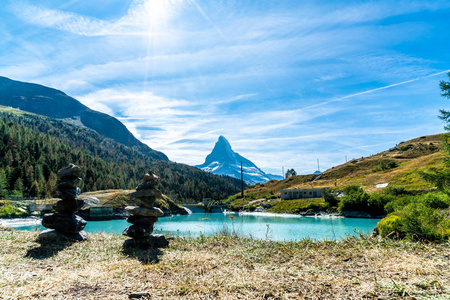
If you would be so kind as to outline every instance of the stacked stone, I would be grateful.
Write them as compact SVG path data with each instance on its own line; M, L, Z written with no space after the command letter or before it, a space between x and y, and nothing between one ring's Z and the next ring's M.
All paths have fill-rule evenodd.
M166 247L168 242L163 235L152 235L154 224L158 221L158 217L164 216L162 210L153 206L156 200L162 197L162 193L155 187L159 182L159 177L153 173L150 172L145 175L141 184L136 188L136 192L132 196L134 199L136 206L128 206L124 209L132 215L126 221L132 224L123 231L123 235L131 237L131 239L126 240L124 246L131 247L136 246L142 248L153 248Z
M54 196L61 199L56 204L55 209L57 213L44 215L42 222L43 227L50 228L42 232L39 236L42 239L61 239L82 241L87 239L87 234L83 230L87 223L83 218L75 214L83 205L85 201L76 199L80 193L79 185L82 180L80 167L73 164L71 164L57 172L57 186L53 192Z

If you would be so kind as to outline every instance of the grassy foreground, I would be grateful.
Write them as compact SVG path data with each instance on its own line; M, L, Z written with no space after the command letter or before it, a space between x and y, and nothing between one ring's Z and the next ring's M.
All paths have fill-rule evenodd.
M402 298L417 299L450 299L450 244L431 244L375 239L369 237L349 238L340 242L303 240L299 242L275 242L249 239L225 234L209 237L187 238L176 237L166 249L146 251L123 251L121 246L126 237L104 234L91 234L87 242L59 245L55 244L43 245L36 243L37 232L15 231L0 228L0 299L126 299L134 292L148 292L152 299L177 298L190 299L209 298L232 299L380 299Z

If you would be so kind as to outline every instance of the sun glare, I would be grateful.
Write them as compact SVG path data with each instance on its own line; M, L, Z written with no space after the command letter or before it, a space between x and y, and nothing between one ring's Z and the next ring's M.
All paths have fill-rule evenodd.
M167 28L168 24L168 20L170 19L172 12L172 6L174 5L173 1L167 0L149 0L144 3L143 7L149 32L153 32L159 30Z

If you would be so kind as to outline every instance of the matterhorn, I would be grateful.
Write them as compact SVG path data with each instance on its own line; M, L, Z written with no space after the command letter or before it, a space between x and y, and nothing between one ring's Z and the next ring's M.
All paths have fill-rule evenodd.
M196 166L196 167L208 172L218 175L226 175L237 178L241 178L241 162L243 169L243 178L246 183L250 184L263 183L275 179L279 180L284 178L278 175L267 174L260 169L252 162L233 151L231 146L227 139L223 136L220 136L211 153L206 158L204 163Z

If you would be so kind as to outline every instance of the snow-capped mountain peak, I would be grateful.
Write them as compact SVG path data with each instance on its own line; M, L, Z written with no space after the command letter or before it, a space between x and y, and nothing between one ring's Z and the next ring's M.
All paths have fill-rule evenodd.
M221 175L226 175L237 178L240 178L241 170L241 162L243 167L243 173L244 181L251 184L266 182L273 179L282 179L282 176L267 174L260 169L252 162L233 151L231 145L225 137L221 135L215 145L211 153L206 157L205 162L201 165L197 165L196 167L214 174Z

